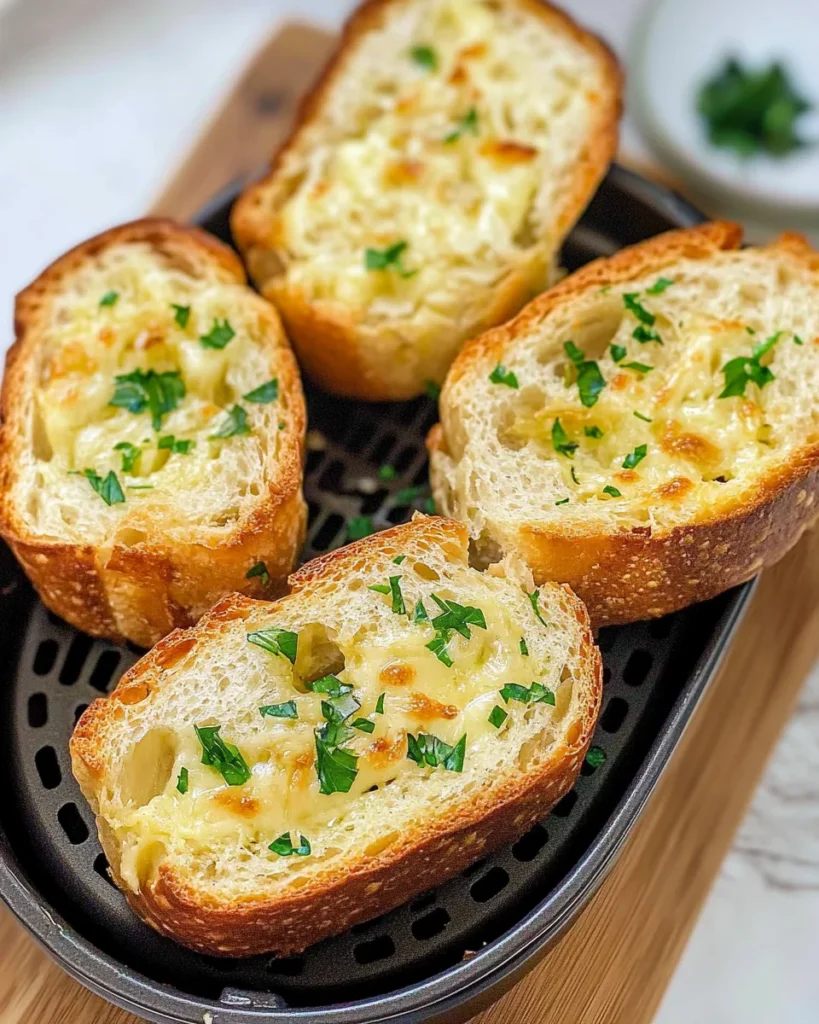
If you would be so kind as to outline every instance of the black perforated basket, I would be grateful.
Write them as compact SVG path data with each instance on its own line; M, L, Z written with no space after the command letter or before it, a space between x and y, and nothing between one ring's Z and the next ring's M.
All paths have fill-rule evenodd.
M108 691L139 653L85 637L49 613L40 605L7 549L0 549L0 614L4 623L0 739L12 775L0 789L0 895L32 934L71 975L112 1001L155 1022L351 1024L463 1020L503 992L571 923L607 872L679 739L724 650L751 591L748 585L707 603L651 623L601 631L599 639L605 662L605 702L594 741L607 755L597 769L586 764L575 787L538 826L452 880L388 914L288 959L260 957L231 961L195 954L161 937L134 916L108 878L92 817L71 775L67 747L74 723L92 698ZM340 400L307 388L311 438L305 484L311 515L305 559L344 543L350 518L370 515L377 529L406 520L428 497L424 435L436 418L435 404L427 399L377 406ZM565 248L562 260L571 268L669 228L696 223L701 217L680 199L620 168L613 168ZM220 198L200 219L202 225L228 240L229 196ZM397 468L396 479L380 483L375 471L384 462ZM411 505L401 503L401 490L419 489Z

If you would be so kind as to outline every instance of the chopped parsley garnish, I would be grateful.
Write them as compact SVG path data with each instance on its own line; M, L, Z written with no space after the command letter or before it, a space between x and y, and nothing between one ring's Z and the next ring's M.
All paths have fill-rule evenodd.
M183 766L179 771L176 787L181 794L185 794L187 792L189 784L189 773L187 768Z
M639 324L632 333L632 337L636 339L639 343L644 344L650 342L656 342L662 345L662 340L656 329L647 327L643 324Z
M226 741L219 735L221 726L205 727L193 726L202 748L202 764L212 767L221 774L227 784L231 786L239 786L247 782L251 776L250 770L242 755L236 746Z
M246 579L259 578L263 586L268 586L272 582L264 561L257 561L248 571L245 577Z
M389 585L385 584L374 584L368 586L367 589L374 592L385 595L390 595L390 589Z
M142 451L140 447L128 442L119 442L114 446L114 450L122 452L121 472L125 473L131 473Z
M417 737L408 732L407 737L408 746L407 757L421 766L427 766L433 768L441 767L445 769L461 773L463 768L467 735L465 733L453 747L431 734L419 733Z
M383 481L389 481L395 479L397 475L397 471L392 465L386 464L382 464L377 471L378 478Z
M638 411L633 411L633 415L640 420L646 423L650 423L654 421Z
M268 628L247 633L247 641L271 653L285 657L294 665L298 648L298 633L276 628Z
M353 541L361 539L375 533L375 528L371 517L367 516L356 516L349 520L347 528L347 535L348 541Z
M554 505L558 506L566 504L570 502L570 499L571 498L568 497L555 501Z
M150 413L153 429L159 431L163 416L175 409L186 394L186 388L179 371L171 371L158 373L153 370L145 371L138 369L128 374L115 376L115 392L108 404L113 407L124 408L137 415L147 409Z
M168 435L160 438L157 445L158 449L168 449L175 454L188 454L195 445L195 441L188 439L177 439L172 435Z
M361 704L351 692L345 692L321 701L321 707L322 715L331 726L339 726L361 709Z
M365 718L357 718L351 725L351 727L365 733L370 734L375 730L375 723Z
M761 359L778 341L783 332L779 331L754 347L750 357L739 356L729 361L722 368L725 380L725 387L718 397L721 398L744 395L746 387L749 382L753 382L761 389L768 383L775 379L774 375L768 367L761 364Z
M111 471L103 478L93 469L87 468L82 472L93 489L108 506L125 502L125 497L115 472Z
M739 156L745 158L764 152L776 157L782 157L808 144L796 131L796 123L803 114L812 108L812 103L798 93L787 71L781 63L775 61L757 70L752 70L734 58L728 58L720 69L702 83L697 96L697 109L703 120L710 142L715 146L732 150Z
M258 404L268 404L276 400L279 394L278 378L273 378L242 396L247 401Z
M626 456L622 464L622 468L627 469L633 469L647 456L647 444L640 444L633 451Z
M357 775L357 755L337 744L342 741L343 734L338 728L328 724L315 731L316 761L316 769L320 784L320 793L326 795L337 792L348 793Z
M214 434L210 435L208 439L226 439L235 436L241 436L248 435L252 433L251 429L247 422L247 413L240 405L235 405L229 410L227 418L217 430Z
M578 477L574 466L572 466L570 470L571 477L574 483L579 486L580 482Z
M99 306L104 307L111 307L118 301L119 293L115 291L109 291L103 295L99 302Z
M604 493L612 497L622 497L621 493L618 489L611 485L606 485L603 489L603 493Z
M376 702L375 709L375 713L384 715L384 704L386 693L382 692L379 696Z
M501 688L500 693L505 703L516 701L523 703L544 703L555 706L555 695L553 691L539 682L533 682L529 688L518 684L506 684Z
M306 684L307 689L315 693L321 693L335 698L351 693L353 686L343 682L335 674L329 674Z
M498 729L508 717L508 713L503 708L496 704L488 716L488 721L494 728Z
M431 380L425 381L424 390L426 396L433 400L437 400L440 396L441 388L437 383Z
M419 45L411 48L410 53L412 60L418 65L428 71L436 71L438 67L438 59L434 50L430 47L426 45Z
M646 374L653 370L653 366L635 361L621 364L622 368L634 370L642 375Z
M666 278L661 276L658 280L646 290L646 294L655 295L660 294L673 284L675 283L673 279Z
M404 554L402 554L397 556L392 559L393 563L399 565L408 557Z
M586 756L586 761L592 768L596 768L602 765L606 759L605 751L600 746L591 746L588 750Z
M553 424L551 432L551 438L553 447L556 452L569 458L573 458L575 452L579 446L577 442L570 441L558 418L556 418Z
M610 347L610 353L612 358L615 363L619 363L626 357L627 351L626 347L624 346L612 344Z
M599 394L605 387L605 381L596 361L586 359L584 354L572 341L568 341L563 344L565 352L574 365L577 373L577 383L580 400L584 406L591 407L597 402Z
M794 334L793 337L793 342L798 345L801 346L804 344L803 339L798 335Z
M429 617L422 600L420 598L416 604L413 614L413 623L427 622L429 621Z
M535 615L542 624L543 626L548 627L548 623L543 618L539 608L539 602L540 590L536 589L531 593L527 593L527 596L533 609Z
M521 655L525 656L529 655L528 647L524 638L520 638L519 647Z
M199 341L203 348L222 350L235 336L235 332L227 319L223 319L221 323L218 318L214 318L213 324L210 333L200 336Z
M604 437L603 432L599 426L594 425L584 427L584 436L591 438L598 439Z
M436 514L436 507L434 499L430 496L425 499L422 506L422 510L426 513L430 515Z
M505 385L514 389L519 389L519 382L514 372L506 370L502 364L498 363L489 375L489 379L492 383Z
M439 598L436 594L431 594L432 599L442 611L432 619L432 625L437 629L454 630L468 640L471 635L470 626L476 626L486 630L486 623L483 611L473 606L464 606L452 600Z
M269 717L285 719L298 719L298 712L296 702L292 699L286 702L258 707L262 717Z
M625 308L634 314L635 317L643 324L649 327L653 326L656 319L655 315L646 309L639 301L639 293L623 293L622 297Z
M174 319L177 325L182 329L186 328L189 321L190 313L190 306L185 306L172 303L171 306L174 311Z
M280 856L286 857L291 855L306 856L311 853L311 847L307 838L303 835L299 835L299 846L293 846L290 832L285 832L269 845L268 849Z
M447 630L436 630L433 640L426 644L426 648L433 652L438 659L447 667L452 667L453 662L448 652L447 648L452 636L452 632Z
M391 608L393 613L402 615L406 614L405 606L400 584L401 577L392 575L389 579L389 583L392 600Z
M138 485L128 484L126 489L135 490L143 490L154 489L154 485Z
M400 489L395 493L394 498L396 504L400 505L405 504L409 504L416 500L423 492L423 486L413 486Z
M381 271L393 269L403 278L408 278L418 273L417 269L406 269L402 263L402 257L409 244L406 240L401 240L382 250L370 248L365 249L364 261L365 269L369 271Z
M478 118L477 108L473 107L467 111L467 113L456 122L456 127L443 138L444 143L449 144L455 142L464 134L468 132L475 136L479 135Z

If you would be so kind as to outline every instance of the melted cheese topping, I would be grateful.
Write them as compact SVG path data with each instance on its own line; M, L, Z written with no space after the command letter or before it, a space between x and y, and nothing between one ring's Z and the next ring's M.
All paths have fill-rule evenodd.
M504 605L503 593L486 590L480 603L488 628L472 627L470 639L454 634L447 648L454 664L449 668L424 646L434 637L433 626L392 613L385 597L384 616L332 648L345 662L337 677L350 685L362 707L347 720L347 726L361 716L375 725L370 735L354 729L343 745L358 757L357 774L349 793L321 794L316 764L315 730L324 723L320 695L309 691L307 683L326 656L323 627L311 623L300 629L297 664L250 646L258 705L296 701L298 719L262 718L257 707L231 708L231 723L222 728L221 737L237 746L252 771L248 783L228 787L217 769L201 764L202 750L192 725L173 729L164 718L166 758L158 793L149 800L129 799L100 808L124 845L121 872L127 884L136 889L152 868L157 849L184 846L188 855L211 855L222 844L268 858L272 870L293 870L302 858L280 858L266 848L284 832L306 836L312 845L311 863L355 841L363 816L377 814L378 799L394 781L409 777L459 787L497 763L508 765L518 756L523 740L560 721L569 706L573 686L562 678L563 663L554 664L530 608L529 656L521 654L520 606L515 613ZM419 765L407 757L407 735L432 734L452 746L467 735L464 774ZM512 680L528 687L536 679L554 691L557 705L504 702L499 689ZM130 756L127 772L154 793L157 756L156 730L141 741L150 744L141 757ZM505 708L509 716L498 730L487 720L495 704ZM397 820L379 820L378 836L392 835L387 826L399 827ZM188 770L188 792L179 793L177 782L182 767ZM441 597L457 597L446 585L435 587ZM383 693L383 715L375 709ZM405 600L413 593L405 580ZM220 724L205 718L195 724Z
M654 329L665 342L640 343L632 337L639 321L627 311L611 339L611 345L624 347L626 355L615 362L609 345L602 354L589 350L584 355L596 359L606 384L593 407L586 407L580 402L576 370L568 359L563 367L565 390L558 399L553 392L540 408L526 408L526 398L502 434L502 440L516 448L534 441L540 456L551 461L559 472L559 486L571 503L595 501L616 502L618 497L605 494L605 486L619 491L624 501L643 500L647 508L658 502L674 504L685 498L704 500L703 494L759 468L759 462L773 457L787 430L765 411L770 390L749 382L743 396L719 398L727 382L721 368L732 359L747 356L765 338L749 332L745 324L696 315L674 323L662 314L660 299L643 295L640 301L657 316ZM556 452L552 435L556 418L575 450L567 455ZM599 314L601 323L620 314L622 297L611 292ZM775 372L778 347L793 344L793 334L783 332L778 344L760 360ZM650 368L647 373L627 366L633 361ZM635 457L645 445L646 455L637 461ZM623 466L629 458L637 464Z
M542 236L563 173L579 153L591 115L600 72L589 52L521 8L478 0L429 0L408 5L357 43L320 123L306 129L307 146L287 155L282 171L290 193L281 211L278 237L289 281L317 299L336 299L348 305L370 305L375 315L405 314L421 303L438 313L453 313L452 279L480 288L498 279L499 273ZM405 241L400 264L404 271L366 269L365 250L386 248ZM431 53L432 66L412 55L420 48Z
M99 503L101 513L120 518L136 504L163 504L170 495L208 493L213 505L215 488L224 476L225 506L236 501L236 486L228 485L229 463L241 450L249 479L262 458L258 439L251 434L220 441L211 438L227 421L227 412L237 402L246 410L248 426L275 433L267 423L277 408L244 402L241 395L272 378L270 359L261 338L271 330L244 286L196 278L170 265L146 245L132 244L106 254L105 267L86 269L68 291L55 300L51 321L42 333L40 377L35 397L38 424L34 432L37 480L34 510L43 532L62 533L76 521L76 504ZM186 391L175 408L163 415L158 431L153 428L150 409L136 413L110 404L117 387L115 377L135 372L178 373ZM89 482L79 475L88 468L105 477L110 470L116 474L127 501L108 507L95 495L88 496ZM199 338L226 321L236 334L223 349L205 348ZM192 442L186 455L157 447L160 437ZM121 444L133 445L141 452L130 470L124 471ZM174 304L190 310L185 326L179 325ZM224 514L225 508L211 507L214 516ZM114 302L100 303L108 294L116 296ZM226 459L222 451L230 445L233 453Z

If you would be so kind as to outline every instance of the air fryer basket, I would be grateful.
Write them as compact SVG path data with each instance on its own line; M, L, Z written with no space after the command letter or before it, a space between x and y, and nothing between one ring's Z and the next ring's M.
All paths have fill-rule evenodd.
M67 745L74 723L91 700L108 691L140 652L89 639L50 614L40 605L7 549L0 550L0 613L6 625L0 733L12 775L0 792L0 896L65 969L105 997L155 1022L175 1021L244 1024L254 1021L349 1024L462 1020L499 995L566 929L605 875L674 748L751 593L748 585L710 602L652 623L600 631L605 667L604 705L594 741L607 756L597 769L586 763L575 787L540 825L452 880L384 916L287 959L263 957L232 961L197 955L156 934L134 916L108 878L91 813L71 776ZM404 521L427 500L424 436L436 418L435 404L427 398L377 407L334 398L307 386L310 432L305 487L311 513L305 560L344 543L350 518L370 515L377 529ZM698 222L699 214L675 196L615 166L563 250L564 265L571 268L669 228ZM199 221L227 240L230 196L219 199ZM375 474L382 462L396 467L397 478L385 484ZM411 505L399 503L400 490L419 489Z

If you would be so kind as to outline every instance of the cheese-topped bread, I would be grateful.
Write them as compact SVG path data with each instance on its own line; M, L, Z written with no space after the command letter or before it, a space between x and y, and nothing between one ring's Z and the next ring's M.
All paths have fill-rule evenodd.
M602 43L576 26L567 16L540 0L370 0L351 17L339 49L304 107L294 134L278 153L269 176L246 191L233 210L232 230L258 286L280 309L302 365L328 390L365 399L404 399L420 393L429 381L440 382L463 340L506 318L546 285L561 242L589 200L615 151L621 81L615 60Z
M664 235L587 266L529 305L516 319L469 344L452 367L441 398L441 422L430 435L432 488L439 508L467 523L482 564L512 552L527 560L537 582L552 579L568 582L588 605L594 624L621 623L660 615L713 596L749 578L784 554L817 515L819 446L819 257L799 237L787 236L767 247L740 250L741 229L719 222Z
M97 817L100 837L115 879L136 911L156 929L195 949L219 955L288 954L396 906L527 830L571 787L582 763L600 706L601 666L584 607L568 589L552 583L535 590L527 570L510 562L485 575L468 566L466 528L449 520L417 516L414 521L316 559L290 578L291 593L274 603L229 596L190 631L173 633L133 667L108 698L97 700L82 716L71 742L73 770Z
M291 571L303 534L306 513L301 488L305 410L297 368L274 308L247 287L241 265L232 251L205 233L163 220L142 220L110 230L62 256L16 298L16 340L8 356L2 392L3 425L0 434L0 528L47 606L85 632L151 645L175 627L190 624L223 595L239 589L258 594Z

